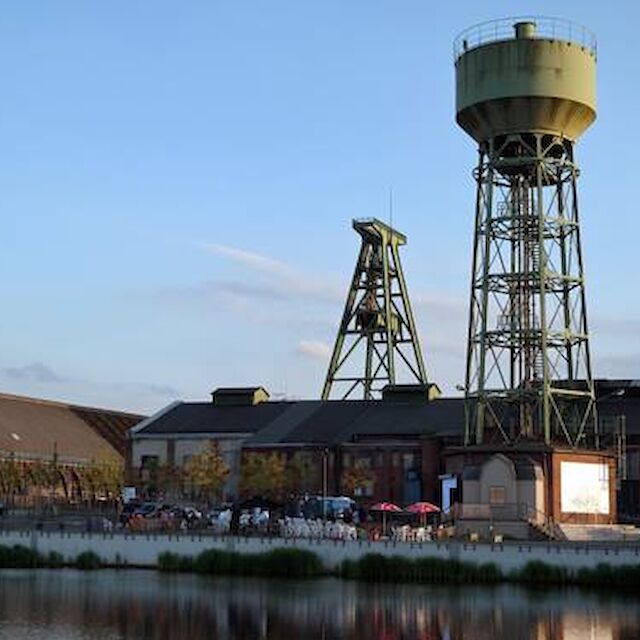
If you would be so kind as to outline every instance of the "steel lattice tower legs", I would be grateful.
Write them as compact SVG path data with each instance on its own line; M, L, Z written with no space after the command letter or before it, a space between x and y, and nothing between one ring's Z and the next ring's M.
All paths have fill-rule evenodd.
M395 384L400 368L416 384L427 385L427 377L418 336L400 260L399 247L406 244L406 236L375 219L353 220L353 227L361 237L361 246L322 393L322 399L327 401L332 393L340 399L359 397L373 400L387 383Z
M498 136L480 145L478 166L474 173L477 186L476 214L465 389L466 401L466 421L465 438L467 444L513 443L534 440L574 447L598 446L596 409L590 357L576 182L578 175L571 142L558 136L528 133Z

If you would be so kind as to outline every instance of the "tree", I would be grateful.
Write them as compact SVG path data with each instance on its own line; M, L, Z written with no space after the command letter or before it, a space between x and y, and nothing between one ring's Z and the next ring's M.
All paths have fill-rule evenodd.
M92 459L82 470L83 488L83 494L88 487L94 501L99 495L115 501L120 496L124 482L124 466L122 460L114 454L104 454L96 458Z
M210 442L204 450L192 456L185 465L184 472L184 478L191 486L200 499L220 498L222 488L230 472L230 468L225 461L217 442Z
M286 479L287 490L294 494L300 494L317 491L320 483L321 467L322 462L314 457L313 453L308 451L297 451L291 458L287 466Z
M274 452L269 454L252 452L244 455L242 462L240 478L240 489L242 494L249 497L256 496L275 499L281 497L287 485L286 464L284 455Z
M6 501L11 498L22 489L24 482L24 471L21 465L14 459L13 455L7 459L0 460L0 485Z
M56 462L45 462L37 460L29 464L28 469L28 480L30 487L36 489L37 496L41 498L44 492L52 494L60 481L60 475Z
M124 483L124 464L120 457L113 454L107 454L98 459L98 465L101 471L101 487L107 498L113 499L117 499L121 496Z
M344 470L342 474L341 482L342 488L347 494L352 495L362 494L371 486L375 479L375 475L365 461L359 459L354 465Z

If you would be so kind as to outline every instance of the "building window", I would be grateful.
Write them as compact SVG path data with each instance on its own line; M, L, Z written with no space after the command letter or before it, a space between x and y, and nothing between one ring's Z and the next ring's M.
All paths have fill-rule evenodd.
M383 468L384 464L384 458L383 453L379 452L375 454L375 466L378 468Z
M496 506L501 506L505 504L506 496L506 491L504 486L491 486L489 493L489 504Z
M403 457L403 462L404 470L407 471L414 468L415 466L415 455L413 454L404 454Z
M345 452L342 456L342 463L344 467L350 467L351 465L351 455Z
M395 452L392 456L392 463L393 467L399 467L400 465L401 458L399 453Z

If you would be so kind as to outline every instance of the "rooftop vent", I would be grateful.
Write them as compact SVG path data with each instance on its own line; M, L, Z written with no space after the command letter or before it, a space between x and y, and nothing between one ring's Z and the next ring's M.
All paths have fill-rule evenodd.
M436 384L431 383L426 385L415 384L393 385L386 385L382 390L382 397L383 401L412 403L420 403L427 402L441 396L441 392L439 388Z
M260 404L269 400L269 394L262 386L257 387L233 388L218 388L212 392L212 400L214 405L219 406L251 406Z

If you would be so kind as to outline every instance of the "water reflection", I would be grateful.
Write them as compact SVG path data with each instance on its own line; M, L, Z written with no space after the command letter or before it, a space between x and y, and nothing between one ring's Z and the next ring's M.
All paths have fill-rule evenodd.
M195 576L166 576L154 572L104 571L93 573L46 571L0 571L0 639L25 640L144 640L199 640L203 638L221 640L473 640L625 640L640 638L640 599L608 598L578 591L530 592L509 587L460 589L433 587L369 585L333 580L294 582L202 578Z

